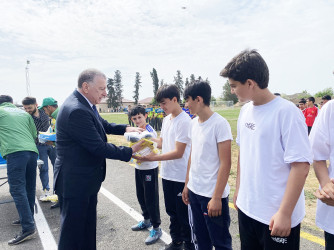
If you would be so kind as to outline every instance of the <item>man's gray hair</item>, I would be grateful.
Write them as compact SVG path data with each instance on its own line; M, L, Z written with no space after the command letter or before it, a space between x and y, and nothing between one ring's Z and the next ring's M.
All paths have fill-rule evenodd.
M91 83L93 82L95 77L98 76L102 77L106 79L106 78L105 74L98 70L94 69L86 69L79 75L78 82L78 88L82 88L82 85L84 82Z

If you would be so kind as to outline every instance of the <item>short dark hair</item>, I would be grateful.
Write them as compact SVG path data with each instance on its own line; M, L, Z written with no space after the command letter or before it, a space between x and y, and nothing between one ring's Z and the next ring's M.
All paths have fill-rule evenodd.
M13 100L11 96L7 95L0 95L0 104L7 102L12 103L13 103Z
M324 95L322 98L322 100L331 100L331 96L329 95Z
M93 82L95 77L98 76L100 76L106 79L106 78L105 74L104 74L98 70L94 69L87 69L80 73L78 80L78 88L82 88L82 84L85 82L89 83Z
M194 100L198 96L202 97L203 99L203 101L206 106L210 106L211 94L211 88L209 84L207 82L203 81L196 80L189 84L187 86L184 92L184 99L186 99L189 97L190 97Z
M262 90L268 87L269 79L269 71L268 67L266 63L260 54L255 50L244 50L232 59L219 74L223 77L230 78L243 84L249 79L254 80Z
M36 98L32 97L26 97L22 100L22 104L25 105L37 104Z
M155 98L158 103L162 102L162 99L166 98L171 99L172 99L175 97L176 97L178 102L180 101L180 94L179 90L175 84L163 84L158 90L156 94Z
M279 93L274 93L275 96L281 96L281 94Z
M299 103L301 103L306 104L306 100L303 98L301 99L300 99Z
M308 97L307 100L309 101L313 101L311 102L315 103L315 98L313 97Z
M144 108L141 106L134 106L136 107L132 108L129 114L130 119L132 116L135 116L140 114L143 114L145 116L146 113L145 108Z

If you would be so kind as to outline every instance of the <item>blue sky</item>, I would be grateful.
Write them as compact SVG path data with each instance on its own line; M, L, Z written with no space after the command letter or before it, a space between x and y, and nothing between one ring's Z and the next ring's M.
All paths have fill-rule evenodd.
M66 1L12 0L0 2L2 13L0 17L0 72L2 79L0 83L0 94L10 94L18 104L26 96L25 77L26 60L30 59L30 82L32 95L41 103L44 97L52 96L62 103L75 88L78 75L83 70L91 67L99 69L111 78L117 69L122 72L125 98L132 99L135 73L140 72L143 84L140 93L140 99L153 95L150 72L154 66L157 70L159 78L171 83L177 70L181 70L184 79L193 73L211 81L214 96L218 97L226 80L219 76L220 71L234 55L247 48L257 49L266 60L270 71L269 89L274 92L290 94L306 90L312 94L327 87L334 87L334 34L333 30L334 16L334 1L289 0L262 1L206 0L197 1L185 0L168 0L164 1L142 0L90 0Z

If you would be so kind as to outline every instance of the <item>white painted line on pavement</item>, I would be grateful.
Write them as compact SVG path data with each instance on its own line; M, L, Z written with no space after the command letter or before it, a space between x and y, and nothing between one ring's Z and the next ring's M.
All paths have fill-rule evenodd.
M111 193L106 189L103 187L101 187L100 192L104 195L110 200L118 206L124 211L137 221L143 220L143 216L125 203L117 197ZM169 234L162 230L162 235L160 239L166 244L170 244L172 241L172 240Z
M35 198L35 202L37 205L38 213L36 213L34 217L35 217L36 226L44 249L47 250L57 250L58 247L49 227L45 217L37 199L37 197Z

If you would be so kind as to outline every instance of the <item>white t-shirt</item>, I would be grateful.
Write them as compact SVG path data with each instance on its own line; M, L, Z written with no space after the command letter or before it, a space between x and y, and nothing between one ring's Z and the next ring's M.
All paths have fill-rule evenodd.
M135 164L135 168L141 170L148 170L153 169L158 167L158 162L156 161L152 161L154 162L143 162L139 165ZM145 128L147 132L148 131L151 134L153 138L157 138L157 134L156 132L151 125L147 124Z
M183 111L176 117L171 120L171 114L165 117L163 121L161 132L162 142L162 153L166 153L175 150L175 146L176 142L187 144L185 151L182 158L173 160L162 161L161 170L161 175L163 179L180 182L185 182L188 160L189 160L191 140L190 138L191 118Z
M334 100L333 100L326 103L322 108L312 128L310 135L310 141L314 156L314 160L320 161L321 160L329 160L330 164L328 169L328 173L330 178L334 178ZM333 221L334 213L334 206L329 206L319 200L317 202L316 223L318 227L331 234L334 234L334 225Z
M210 198L212 197L216 186L218 173L220 166L220 162L217 143L233 139L230 126L226 119L214 112L211 117L203 123L199 123L198 117L194 118L192 122L191 137L192 141L191 152L191 166L189 174L189 181L187 186L193 193ZM226 184L222 197L225 198L229 195L230 188L228 184Z
M312 156L305 119L300 111L293 103L279 97L275 97L272 101L263 105L255 106L250 102L244 105L240 112L238 123L237 142L240 147L240 185L237 200L237 207L248 216L260 222L268 225L272 216L278 211L284 195L291 167L290 163L299 162L312 162ZM300 223L305 215L305 202L304 191L302 191L292 214L291 221L291 227L295 227Z

